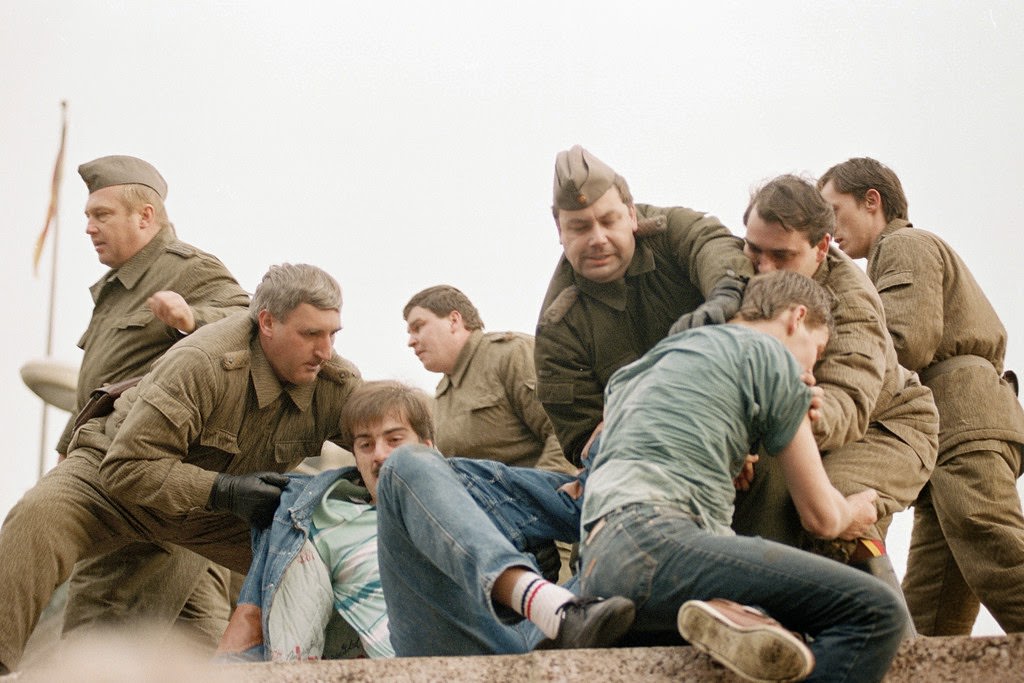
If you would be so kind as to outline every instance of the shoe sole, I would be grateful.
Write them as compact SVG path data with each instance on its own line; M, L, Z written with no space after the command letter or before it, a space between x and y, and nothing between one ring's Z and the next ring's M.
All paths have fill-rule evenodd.
M804 680L814 669L813 655L799 638L782 628L772 628L765 626L742 626L700 601L687 601L679 610L677 624L679 632L692 646L705 653L744 679L761 683L781 683Z

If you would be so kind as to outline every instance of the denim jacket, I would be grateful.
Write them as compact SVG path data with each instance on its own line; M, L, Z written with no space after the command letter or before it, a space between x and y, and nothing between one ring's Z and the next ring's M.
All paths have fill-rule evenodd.
M282 492L279 504L272 523L267 529L252 529L252 548L253 558L238 599L239 604L252 604L260 607L264 638L263 653L264 659L270 659L270 650L266 638L270 631L268 621L274 597L286 570L296 558L309 536L312 516L324 494L334 483L343 478L353 482L359 482L359 473L355 467L342 467L315 475L299 474L288 474L289 482Z

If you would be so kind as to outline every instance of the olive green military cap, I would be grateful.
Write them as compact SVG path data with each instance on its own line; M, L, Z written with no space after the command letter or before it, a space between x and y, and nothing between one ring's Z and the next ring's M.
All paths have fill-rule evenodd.
M613 169L579 145L575 145L571 149L557 153L555 164L553 199L555 209L570 210L584 209L597 200L611 187L617 176Z
M129 184L142 184L156 191L161 198L165 200L167 195L167 183L157 170L148 162L131 156L113 155L99 158L78 166L78 172L86 184L90 194L105 187Z

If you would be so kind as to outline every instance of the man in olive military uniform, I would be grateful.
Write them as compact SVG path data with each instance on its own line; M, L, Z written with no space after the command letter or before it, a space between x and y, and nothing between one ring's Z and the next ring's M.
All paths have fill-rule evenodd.
M769 458L758 461L750 491L738 495L733 527L740 533L760 536L817 552L865 569L900 590L883 545L891 515L912 505L934 466L937 450L938 416L930 391L919 383L917 376L899 365L879 297L863 271L838 250L830 247L835 215L813 185L798 176L785 175L768 182L753 195L743 218L746 226L745 250L758 272L790 270L813 278L832 295L835 330L813 372L816 398L811 427L831 483L846 496L869 488L877 490L877 524L864 538L853 541L819 541L804 533L785 488L782 473Z
M714 217L684 208L661 208L635 203L625 180L587 150L577 146L556 155L552 212L564 253L548 286L537 328L535 358L538 380L538 395L551 420L567 460L580 465L585 446L601 425L604 388L613 371L639 358L667 334L709 322L724 323L738 311L746 278L752 275L752 267L742 252L742 243Z
M408 344L428 371L444 373L437 386L434 413L437 426L436 447L446 455L495 460L511 466L537 467L554 471L574 472L565 460L551 424L536 396L536 375L533 363L534 339L529 335L511 332L485 333L483 322L476 308L464 293L452 286L438 285L420 291L409 300L403 311L409 335Z
M182 545L235 571L246 572L251 559L250 525L265 526L270 521L287 478L280 474L320 451L325 440L342 441L340 415L348 395L361 381L355 367L332 351L333 340L340 327L341 290L331 276L312 266L286 264L270 268L255 293L249 310L200 328L167 351L139 384L119 398L111 415L90 420L73 434L67 459L47 474L9 513L0 533L0 672L14 668L43 606L77 560L115 549L132 540L154 540Z
M836 241L851 258L867 258L867 274L875 284L885 310L886 322L901 364L919 373L923 382L932 390L940 418L938 463L915 506L914 528L903 587L917 630L924 635L970 635L981 603L985 605L1006 632L1024 632L1024 519L1015 481L1021 474L1021 444L1024 440L1024 411L1009 384L1001 378L1008 335L995 310L958 254L940 237L912 226L908 219L906 196L895 172L872 158L854 158L830 168L817 185L836 213Z
M153 362L182 337L205 324L246 309L250 299L219 259L179 240L165 210L167 184L159 172L147 162L131 156L107 156L82 164L78 169L90 193L85 210L88 234L100 261L111 269L89 290L95 303L90 323L78 344L84 352L78 379L76 406L56 447L61 461L65 458L78 411L86 404L92 391L102 385L147 373ZM212 649L229 617L228 572L180 546L135 542L107 555L80 562L72 575L64 620L64 633L99 622L123 623L129 618L173 624L177 619Z

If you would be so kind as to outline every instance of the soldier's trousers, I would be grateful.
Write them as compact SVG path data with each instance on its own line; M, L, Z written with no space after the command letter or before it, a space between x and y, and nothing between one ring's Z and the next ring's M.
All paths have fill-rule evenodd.
M20 660L28 637L55 588L69 577L76 561L116 550L133 541L160 542L181 545L233 570L245 573L251 560L250 529L234 515L197 510L170 518L152 509L120 502L112 498L101 484L98 469L102 456L92 449L80 448L71 453L67 459L44 476L11 510L0 532L0 663L13 670Z
M935 462L936 452L919 454L912 447L883 428L872 425L862 440L847 444L824 455L822 459L824 468L833 486L846 496L873 487L878 493L878 521L868 536L883 541L892 515L912 505L928 479ZM797 547L804 547L802 526L785 484L781 468L773 457L762 455L755 467L755 475L749 492L738 492L732 527L738 534L758 536Z
M984 449L941 459L916 505L907 572L902 585L918 633L929 636L970 635L979 610L979 603L984 604L1005 632L1024 632L1024 521L1016 481L1021 474L1021 452L1018 444L989 441L977 444Z
M230 616L229 582L230 574L226 569L182 547L171 544L133 542L108 554L83 560L76 564L70 580L68 600L64 615L63 632L65 636L96 625L125 625L132 622L144 622L148 625L179 626L193 642L213 652Z

